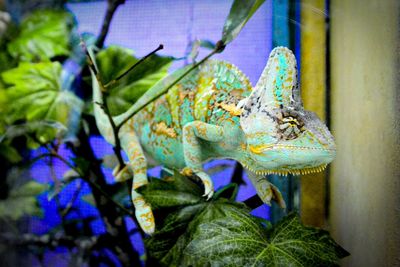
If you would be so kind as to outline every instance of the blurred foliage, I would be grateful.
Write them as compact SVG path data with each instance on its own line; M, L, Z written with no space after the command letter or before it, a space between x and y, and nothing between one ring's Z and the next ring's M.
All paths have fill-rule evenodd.
M11 85L5 92L7 101L13 103L13 105L8 105L8 112L7 120L11 123L23 119L27 121L55 121L66 126L69 124L69 119L74 117L73 114L80 113L83 106L83 101L76 96L73 92L61 89L61 74L62 68L59 62L26 63L22 62L18 67L2 73L2 77L5 83ZM37 139L44 143L49 141L55 138L57 132L50 128L42 127L38 127L36 133Z
M69 37L73 24L73 19L71 14L64 11L48 10L40 10L32 13L23 20L20 26L20 31L18 36L12 41L8 43L7 47L10 55L22 61L41 61L52 58L56 56L67 56L69 53Z
M26 170L22 169L16 169L16 168L11 171L10 170L7 180L10 186L8 196L6 199L0 200L0 218L7 218L13 220L21 219L20 218L25 215L34 216L39 216L42 214L42 210L39 206L37 200L37 196L43 192L44 192L47 186L39 183L33 180L21 180L21 177L26 177L28 175Z

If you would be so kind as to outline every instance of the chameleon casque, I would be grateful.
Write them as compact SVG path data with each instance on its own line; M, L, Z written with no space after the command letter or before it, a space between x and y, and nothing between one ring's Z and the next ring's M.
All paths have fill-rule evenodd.
M135 209L135 214L142 229L149 234L154 232L155 226L153 214L150 205L134 190L148 183L146 154L167 168L179 170L188 175L195 175L201 179L205 189L204 197L210 198L214 191L213 184L208 174L203 170L202 163L213 158L229 158L238 161L247 169L249 177L261 199L269 205L272 198L285 208L285 204L278 189L266 179L265 174L303 174L321 171L335 158L335 145L334 140L328 129L313 112L304 110L297 80L296 60L292 52L284 47L277 47L271 53L267 64L256 86L252 87L248 79L243 73L230 63L213 60L207 61L176 84L166 93L142 109L124 124L119 133L122 147L129 159L129 164L115 174L117 181L122 181L133 177L132 199ZM99 105L95 105L94 110L97 125L101 133L109 143L114 144L113 132L107 116ZM102 96L98 81L92 71L94 96L93 100L102 104ZM114 118L116 124L125 120L132 109ZM150 89L138 101L146 101L154 95L154 90ZM166 78L158 83L165 83Z

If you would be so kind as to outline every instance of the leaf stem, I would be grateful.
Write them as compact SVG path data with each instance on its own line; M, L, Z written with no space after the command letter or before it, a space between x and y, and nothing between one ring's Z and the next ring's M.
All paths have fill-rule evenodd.
M220 53L224 50L225 46L222 41L218 41L215 48L206 56L201 60L195 64L186 71L179 77L166 88L166 89L152 97L141 107L137 110L124 119L118 126L117 124L117 129L119 129L132 117L136 114L142 109L165 93L180 81L187 75L192 71L202 64L211 57L215 54Z
M116 78L112 80L105 85L104 84L104 88L107 88L111 86L117 82L126 75L132 70L143 62L149 57L156 53L158 51L163 49L164 48L163 44L160 44L157 48L142 58L134 64L128 69L123 73L121 74Z

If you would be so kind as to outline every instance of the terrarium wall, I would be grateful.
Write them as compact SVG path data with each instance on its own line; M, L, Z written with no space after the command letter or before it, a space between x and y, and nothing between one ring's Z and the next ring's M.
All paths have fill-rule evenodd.
M331 220L333 235L337 241L352 253L352 257L345 258L342 266L399 266L400 262L400 226L399 205L400 201L399 126L399 49L399 18L400 2L396 0L379 1L375 0L362 1L346 0L331 1L331 48L332 130L337 142L337 157L332 166L331 185Z

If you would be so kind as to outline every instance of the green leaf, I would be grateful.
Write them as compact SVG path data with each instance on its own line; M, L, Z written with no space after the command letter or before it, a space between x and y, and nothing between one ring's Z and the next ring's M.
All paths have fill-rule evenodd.
M150 204L155 214L157 232L145 241L150 258L154 259L160 264L166 266L174 266L179 265L182 258L184 249L191 240L192 235L200 224L215 218L226 217L226 210L233 208L240 210L246 214L250 211L242 204L230 202L222 197L208 201L202 196L203 190L202 186L189 178L175 172L174 176L165 180L154 179L146 186L139 188L139 192L143 195Z
M52 58L56 56L65 56L69 54L69 38L73 24L73 18L71 14L60 10L39 10L32 13L21 22L20 29L20 33L18 37L9 43L7 47L10 54L14 57L24 61L40 61Z
M150 237L145 240L149 261L155 266L337 266L339 259L349 254L332 240L327 232L319 229L303 226L296 214L292 214L282 220L274 227L260 218L250 215L247 207L240 203L233 202L232 200L237 191L237 185L229 185L216 192L212 200L207 201L201 196L203 189L201 185L194 180L176 173L172 176L163 180L154 179L146 186L140 187L139 191L152 206L156 222L156 232Z
M7 120L11 123L17 120L24 119L28 121L55 121L64 125L69 126L72 118L76 118L83 107L83 101L70 91L64 90L60 86L61 72L61 65L57 62L45 62L41 63L22 63L16 68L6 71L1 75L6 83L12 85L6 91L8 101L13 104L8 106L7 115ZM40 141L51 140L57 133L58 129L43 129L36 132Z
M2 143L0 143L0 156L6 159L10 162L15 164L16 163L20 162L22 159L21 155L19 153L15 148L10 145Z
M218 219L203 223L199 226L190 243L185 250L185 261L184 265L201 266L297 266L338 266L338 260L349 255L346 251L336 244L326 231L302 225L297 215L292 214L282 219L272 230L267 231L253 218L249 215L238 212L234 209L230 209L226 215L232 219Z
M221 197L223 197L232 201L234 201L235 200L238 193L238 189L239 189L238 185L234 183L230 183L217 191L214 195L213 198L217 199Z
M0 217L6 217L11 219L16 220L20 218L24 215L32 215L41 216L41 210L38 205L36 197L45 190L46 186L38 183L34 181L29 181L21 186L12 188L9 195L7 199L0 201Z
M202 200L201 196L194 194L191 192L179 191L179 189L175 186L174 182L169 182L154 178L150 180L150 182L148 186L140 188L139 192L144 195L146 199L151 205L153 210L156 210L162 208L168 208L182 206L186 205L195 204Z
M266 0L245 0L247 1L239 0L235 0L232 5L228 16L223 27L222 40L225 45L229 43L238 36L241 30L247 22L257 10Z
M137 100L141 96L157 82L168 74L168 69L173 58L169 57L164 57L153 55L132 70L115 84L108 88L108 103L111 113L115 115L122 113L132 106ZM96 61L103 84L110 82L126 71L140 59L133 56L133 52L128 49L116 46L111 46L106 49L98 53L96 57Z

